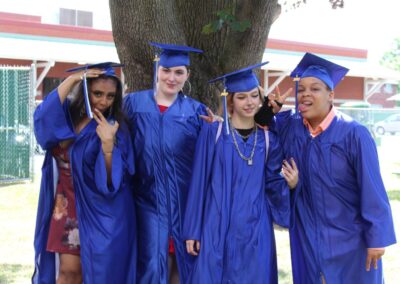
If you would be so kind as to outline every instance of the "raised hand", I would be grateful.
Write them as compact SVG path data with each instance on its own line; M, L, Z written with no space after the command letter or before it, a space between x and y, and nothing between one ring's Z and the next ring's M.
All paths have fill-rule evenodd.
M268 95L269 102L269 106L271 106L273 110L274 113L278 113L281 109L286 100L287 97L291 94L292 90L292 88L288 89L282 96L280 93L280 91L278 86L276 86L275 91L275 93L272 93Z
M58 87L58 91L61 103L63 103L68 95L76 84L83 80L83 76L86 71L86 77L89 78L95 78L99 76L105 72L104 70L98 69L89 69L87 70L82 70L78 72L76 72L67 77Z
M201 118L205 121L209 123L215 122L216 121L223 122L223 118L219 116L214 114L211 110L211 109L207 107L206 109L207 113L207 115L200 115Z
M80 76L81 81L83 78L84 73L86 72L86 77L89 78L95 78L105 73L106 71L101 69L97 69L93 68L94 69L89 69L81 71L76 73L77 76Z
M107 121L107 120L99 110L95 109L94 108L93 117L96 121L98 124L97 129L96 127L96 132L100 139L102 143L102 148L104 153L111 153L114 145L114 142L117 130L118 130L119 126L118 122L116 120L113 124Z

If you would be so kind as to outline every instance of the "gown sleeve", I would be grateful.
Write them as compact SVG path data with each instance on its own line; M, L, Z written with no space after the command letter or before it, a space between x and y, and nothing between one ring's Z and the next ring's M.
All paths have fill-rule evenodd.
M195 110L195 115L194 115L189 118L188 117L187 123L192 125L195 126L198 131L196 134L196 136L199 134L204 124L210 124L200 117L200 115L208 116L208 114L206 110L207 108L204 104L198 103L197 104Z
M209 124L205 120L200 117L200 115L208 116L207 109L207 107L203 104L199 104L199 105L196 110L196 112L197 116L193 118L197 121L193 122L195 125L199 125L200 130L202 128L204 124Z
M68 106L69 104L67 100L61 105L57 88L50 93L36 109L34 115L34 129L36 140L43 149L47 150L53 147L61 141L76 137L75 136L69 117Z
M285 140L290 132L291 126L292 112L293 111L289 110L287 111L282 111L277 114L272 118L270 123L268 126L269 131L275 133L278 137L282 145Z
M200 104L198 108L197 109L197 113L203 115L208 115L207 111L207 107L203 104Z
M107 184L107 173L105 161L102 149L100 144L95 166L95 182L98 190L103 194L111 197L115 195L123 185L124 178L127 174L131 176L135 173L133 147L130 139L128 129L123 123L117 133L117 138L112 153L112 164L111 168L112 174L111 173L112 184Z
M353 153L354 166L357 177L357 181L361 196L361 215L365 222L365 240L368 248L384 247L395 243L396 241L390 205L388 199L387 194L381 176L379 166L379 161L375 143L368 130L364 126L359 126L356 130L355 138L356 142L356 146Z
M285 179L281 176L280 172L282 167L283 155L282 149L279 142L276 137L273 133L269 133L269 147L268 158L266 165L265 185L268 205L271 210L273 221L277 224L284 227L288 227L290 219L290 190Z
M298 133L301 131L299 124L293 119L294 111L290 110L282 111L276 114L269 125L269 131L272 132L279 141L283 152L283 158L290 159L291 157L289 153L285 153L285 149L289 149L293 141L293 132ZM300 165L301 161L294 159L299 169L299 178L298 183L295 188L290 190L290 220L289 227L292 228L295 224L295 216L296 212L295 208L298 196L302 189L302 174Z
M204 123L197 140L192 171L192 180L189 189L183 226L183 240L200 240L203 220L203 214L207 191L210 181L212 170L212 165L215 148L216 128L217 122L212 124Z

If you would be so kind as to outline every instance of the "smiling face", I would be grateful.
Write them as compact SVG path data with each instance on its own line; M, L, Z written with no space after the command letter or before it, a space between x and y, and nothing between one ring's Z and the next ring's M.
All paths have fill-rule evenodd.
M161 92L165 96L174 96L183 88L185 81L189 78L189 74L188 70L186 66L180 66L165 68L167 67L160 66L158 70L158 92Z
M111 78L101 78L92 81L89 88L91 108L93 109L95 108L104 114L114 102L117 91L117 85L116 81Z
M236 116L243 119L253 118L259 109L259 105L261 104L261 100L260 95L258 88L255 88L247 92L238 92L233 94L231 107L232 111L232 116Z
M327 86L324 82L317 78L313 77L307 77L301 79L299 83L298 92L298 108L302 115L311 125L314 128L320 124L328 114L332 108L334 94Z

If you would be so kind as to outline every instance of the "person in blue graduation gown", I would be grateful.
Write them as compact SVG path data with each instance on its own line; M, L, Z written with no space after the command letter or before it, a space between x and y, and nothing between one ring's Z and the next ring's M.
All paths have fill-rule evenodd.
M334 88L349 70L308 52L290 75L297 80L297 88L298 111L286 111L278 113L271 128L277 132L283 145L286 156L295 157L298 166L302 183L295 204L295 222L290 232L293 278L295 284L329 283L384 283L381 258L386 247L396 242L390 205L381 177L376 146L368 129L333 107ZM286 95L279 99L282 103Z
M186 209L183 230L188 252L197 257L187 283L267 283L272 284L278 282L275 244L273 222L285 227L289 226L290 212L289 188L296 188L298 173L293 159L290 164L285 161L281 176L283 154L276 136L255 125L254 116L261 102L258 80L251 70L263 64L258 64L223 76L214 80L224 80L228 92L227 105L232 118L223 122L205 125L201 131L196 147L192 179Z
M191 261L190 256L186 253L181 234L184 211L191 174L194 149L199 132L204 122L199 115L207 115L206 106L186 95L182 91L183 86L188 82L189 73L188 68L190 64L189 52L199 53L203 51L189 47L165 44L151 43L162 51L155 67L154 89L146 90L128 94L124 100L124 106L128 119L135 151L136 170L134 190L138 224L138 265L137 282L146 284L153 283L174 283L178 281L176 266L178 270L181 283L185 283ZM170 253L169 246L172 242L175 254Z
M35 270L31 283L56 283L56 275L58 275L57 283L134 283L136 275L136 226L134 204L130 181L134 173L133 150L127 127L123 120L122 111L122 86L112 67L119 65L108 63L101 63L71 70L76 72L69 76L58 88L51 92L37 108L34 114L34 129L36 138L41 147L47 151L43 166L34 242L35 250ZM54 244L50 244L49 236L57 235L55 222L62 215L54 196L56 191L62 195L70 189L72 193L72 204L65 200L62 209L75 208L77 220L73 222L76 230L74 247L79 251L70 251L71 243L65 244L66 240L55 237ZM72 100L68 95L77 84L78 91ZM71 224L71 219L67 220L65 231ZM63 152L63 156L53 156L58 151ZM59 265L55 265L57 254L59 258ZM93 111L93 119L89 119L91 115L89 108Z

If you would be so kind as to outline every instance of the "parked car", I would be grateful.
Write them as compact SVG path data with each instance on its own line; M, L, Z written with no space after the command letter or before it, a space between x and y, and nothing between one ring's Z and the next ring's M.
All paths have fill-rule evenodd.
M374 126L375 133L382 135L386 133L389 133L395 136L396 132L400 132L400 113L398 114L390 115L385 119L376 123Z

